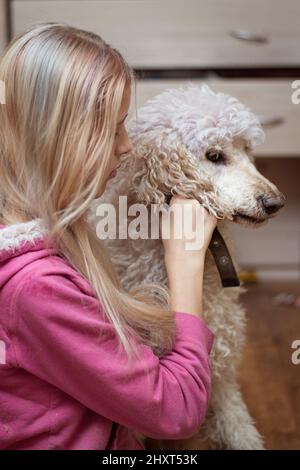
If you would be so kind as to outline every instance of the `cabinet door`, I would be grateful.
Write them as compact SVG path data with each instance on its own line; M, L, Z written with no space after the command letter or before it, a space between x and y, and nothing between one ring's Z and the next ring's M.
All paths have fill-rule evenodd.
M133 67L165 68L210 67L300 66L300 4L299 0L196 0L56 0L42 0L38 1L22 0L12 0L12 34L19 33L33 23L40 21L63 21L82 28L94 31L123 53Z
M255 150L254 154L257 156L272 156L283 157L287 156L300 157L300 104L293 104L292 99L292 93L296 91L293 89L291 80L223 80L207 80L205 81L213 90L224 92L236 97L242 102L253 110L259 117L266 133L266 142ZM200 84L204 81L195 80L138 80L136 94L137 102L137 108L146 102L146 101L167 88L179 87L189 83ZM132 99L130 114L134 117L134 99Z

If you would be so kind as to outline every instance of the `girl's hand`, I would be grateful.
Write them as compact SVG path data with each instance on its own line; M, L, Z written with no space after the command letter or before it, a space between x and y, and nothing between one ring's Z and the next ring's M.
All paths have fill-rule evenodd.
M197 230L203 230L203 241L198 232L198 238L202 242L198 248L187 249L187 245L192 243L195 244L195 239L188 239L185 235L186 232L185 227L186 222L184 217L170 217L170 238L162 238L162 242L165 250L165 262L168 273L172 273L172 271L181 267L187 273L193 273L204 266L205 254L209 245L213 232L217 224L217 220L215 216L211 215L196 199L189 199L178 196L173 196L170 202L170 207L176 205L182 206L187 204L191 205L192 215L192 234L196 233L196 220L204 225ZM168 222L168 217L161 219L160 231L162 237L162 226ZM182 233L182 238L178 239L174 238L175 233ZM178 212L182 214L183 210ZM186 226L186 229L191 228Z

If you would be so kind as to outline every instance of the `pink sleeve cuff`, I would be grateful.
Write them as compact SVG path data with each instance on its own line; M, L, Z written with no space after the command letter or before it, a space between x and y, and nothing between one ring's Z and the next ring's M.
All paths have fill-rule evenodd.
M209 354L210 353L213 345L214 339L214 334L206 324L202 318L189 313L180 311L175 313L177 326L180 331L180 335L181 339L184 339L204 343Z

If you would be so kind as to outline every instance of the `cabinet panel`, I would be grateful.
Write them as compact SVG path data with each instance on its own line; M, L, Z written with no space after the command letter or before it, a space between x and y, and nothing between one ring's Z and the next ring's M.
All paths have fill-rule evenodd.
M236 97L253 110L260 118L266 133L266 142L255 150L255 156L293 156L297 157L300 156L300 104L293 104L291 97L294 90L292 89L290 80L250 80L207 80L206 82L213 90L228 93ZM139 80L137 83L137 108L146 102L146 101L167 88L178 87L188 83L202 83L202 81L194 80L161 80ZM134 113L133 102L132 98L131 111L131 116Z
M250 0L99 0L67 0L63 1L43 0L13 0L12 5L12 34L19 33L36 21L64 21L76 26L96 32L124 54L133 67L165 68L203 67L282 66L300 66L300 2L296 0Z

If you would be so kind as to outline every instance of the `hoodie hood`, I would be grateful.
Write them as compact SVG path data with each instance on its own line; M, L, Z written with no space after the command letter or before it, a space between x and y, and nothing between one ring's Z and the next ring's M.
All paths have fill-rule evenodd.
M58 250L54 242L52 240L49 246L49 250L46 249L45 244L45 236L47 232L42 220L43 219L38 218L30 221L6 226L7 225L0 224L0 288L17 272L33 261L58 252Z

